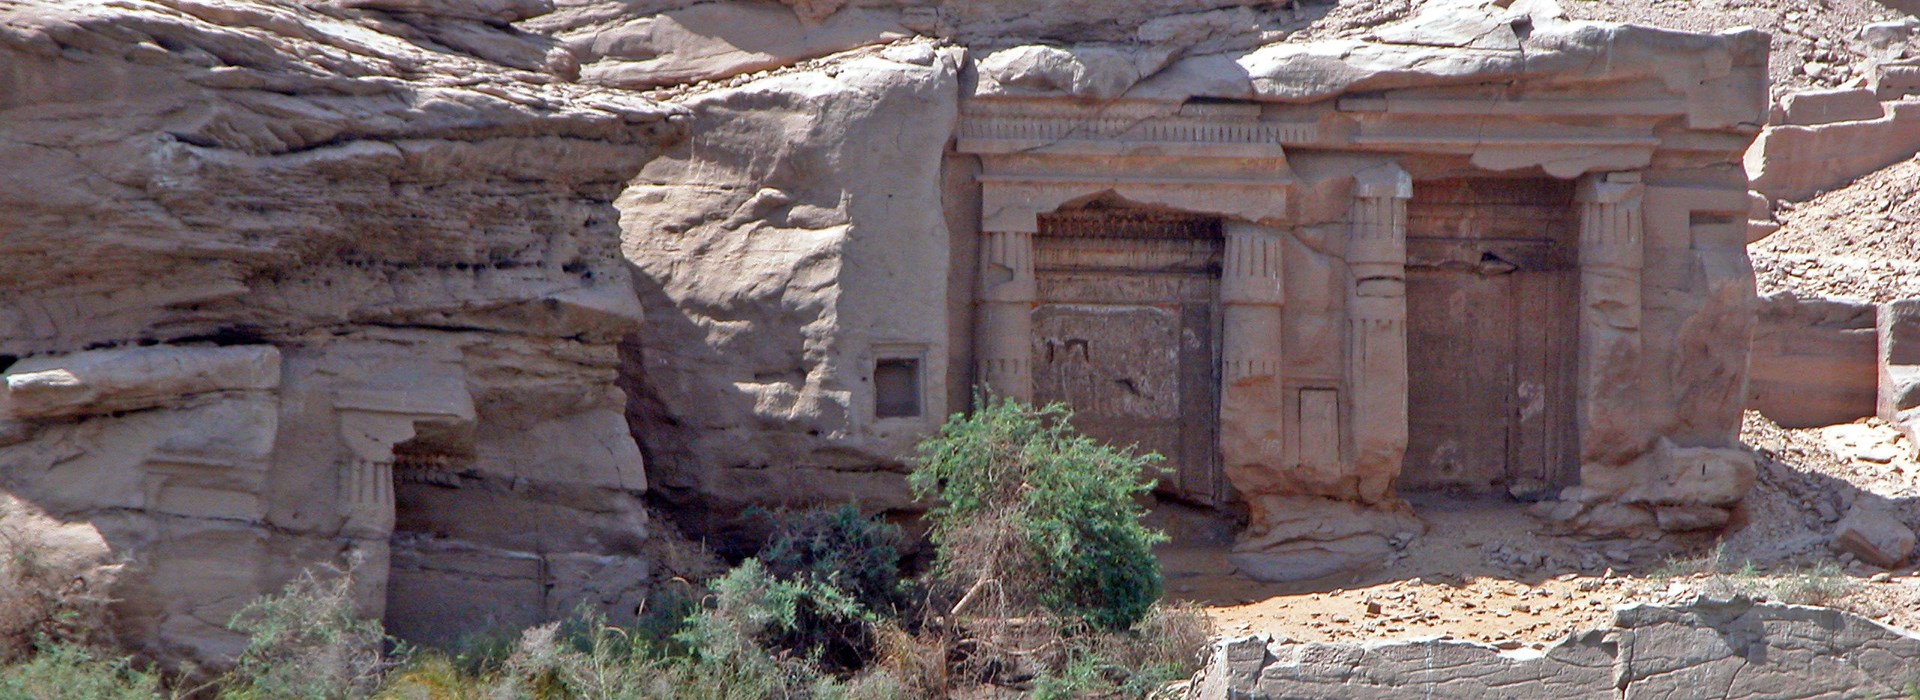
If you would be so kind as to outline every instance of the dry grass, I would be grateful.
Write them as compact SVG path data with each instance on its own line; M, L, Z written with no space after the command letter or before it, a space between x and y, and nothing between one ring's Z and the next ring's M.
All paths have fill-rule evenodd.
M73 551L64 540L73 539L73 533L63 532L63 526L14 498L0 493L0 662L18 660L38 645L89 644L104 641L108 589L119 567L103 563L104 545L99 556Z

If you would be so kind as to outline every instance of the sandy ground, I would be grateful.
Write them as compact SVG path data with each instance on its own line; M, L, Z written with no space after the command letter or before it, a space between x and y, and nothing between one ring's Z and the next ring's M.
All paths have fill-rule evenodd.
M1223 635L1263 632L1300 641L1365 641L1441 637L1483 642L1504 648L1541 647L1576 629L1607 625L1614 606L1646 601L1679 602L1704 593L1742 593L1768 599L1825 604L1858 612L1895 626L1920 630L1920 576L1911 568L1887 572L1847 560L1826 547L1826 535L1850 498L1885 498L1913 517L1920 470L1902 436L1876 421L1805 430L1783 430L1751 413L1743 436L1762 456L1761 481L1749 503L1749 525L1721 536L1669 536L1654 540L1593 540L1548 534L1546 524L1525 513L1525 505L1505 498L1466 498L1424 494L1411 499L1430 531L1379 569L1330 580L1297 584L1264 584L1237 576L1226 560L1226 546L1186 543L1166 546L1161 553L1170 597L1203 605Z

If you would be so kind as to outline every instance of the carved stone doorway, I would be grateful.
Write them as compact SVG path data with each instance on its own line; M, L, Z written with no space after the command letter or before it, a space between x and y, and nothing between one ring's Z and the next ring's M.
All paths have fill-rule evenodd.
M1573 406L1578 282L1573 256L1576 238L1571 183L1554 180L1471 179L1417 182L1408 209L1408 288L1409 442L1400 484L1404 490L1457 490L1482 493L1515 487L1528 492L1577 482L1576 436Z
M1227 490L1218 452L1219 281L1222 252L1221 222L1216 218L1127 209L1085 209L1042 216L1034 247L1037 301L1033 314L1032 359L1035 404L1064 402L1076 411L1075 426L1093 438L1115 445L1130 445L1165 456L1160 493L1204 505L1223 504Z

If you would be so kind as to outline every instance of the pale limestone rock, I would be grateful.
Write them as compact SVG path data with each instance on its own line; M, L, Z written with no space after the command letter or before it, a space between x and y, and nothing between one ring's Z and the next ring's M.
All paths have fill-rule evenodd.
M1902 693L1910 666L1920 659L1920 636L1833 609L1703 598L1684 606L1639 605L1617 609L1611 627L1574 632L1543 650L1502 651L1487 645L1437 639L1351 644L1299 643L1257 635L1216 642L1211 658L1186 695L1191 700L1226 700L1230 698L1328 698L1351 699L1519 697L1530 698L1666 698L1834 697Z
M1344 501L1306 496L1259 496L1252 505L1258 513L1228 559L1242 575L1265 581L1308 580L1380 565L1397 548L1395 543L1405 543L1424 533L1426 529L1405 504L1389 508L1369 507Z
M1881 94L1884 115L1873 119L1825 122L1811 125L1789 124L1769 126L1746 153L1745 166L1753 181L1753 189L1773 199L1799 201L1841 186L1864 175L1911 157L1920 147L1920 103Z
M227 391L262 391L277 388L279 380L279 355L272 347L243 346L223 348L136 348L85 352L56 358L29 358L6 369L0 389L0 412L16 420L59 418L137 410L172 404L198 394Z
M947 271L952 245L941 209L941 152L954 127L959 53L899 50L707 93L684 102L694 115L695 138L647 166L621 197L627 257L637 268L647 325L628 348L626 372L635 394L634 430L649 449L653 481L664 493L724 521L750 503L859 502L877 508L908 508L900 459L966 396L965 365L948 359L964 349L949 339ZM913 417L877 417L871 372L878 358L908 358L918 363L922 404Z
M1920 300L1898 300L1879 305L1876 323L1878 346L1877 358L1878 374L1877 415L1891 424L1912 440L1920 436Z
M545 14L554 11L554 0L333 0L337 6L419 14L460 19L481 20L505 24Z
M1885 111L1877 96L1871 90L1856 88L1850 89L1815 90L1790 93L1779 99L1787 123L1798 125L1818 125L1836 122L1876 120L1884 116Z
M1745 498L1758 477L1753 455L1744 448L1681 448L1662 436L1653 448L1625 466L1589 465L1582 470L1581 486L1565 489L1560 495L1561 505L1535 512L1591 533L1618 536L1648 535L1652 530L1679 531L1714 529L1726 525L1734 508Z
M1103 47L1081 47L1069 50L1048 46L1022 46L992 53L980 59L977 65L981 75L1014 94L1024 91L1059 92L1092 100L1111 100L1123 94L1144 76L1150 75L1164 66L1173 51L1166 48L1126 49Z
M1748 406L1788 429L1840 424L1876 415L1879 374L1876 324L1877 306L1861 300L1841 298L1801 297L1789 292L1779 292L1761 297L1752 345Z
M436 618L524 625L555 614L551 593L620 611L661 571L638 557L652 529L639 494L652 490L702 532L728 534L743 506L858 501L870 509L912 510L902 478L912 443L969 403L969 386L1081 402L1091 431L1184 458L1162 491L1217 508L1244 501L1253 519L1234 556L1245 574L1305 579L1376 563L1422 528L1395 490L1413 482L1496 488L1513 473L1449 475L1409 426L1434 417L1422 383L1450 373L1408 341L1448 315L1407 290L1435 269L1562 273L1563 306L1516 314L1554 327L1542 356L1578 358L1559 379L1514 387L1516 415L1558 431L1552 471L1524 477L1577 490L1542 509L1598 532L1715 527L1752 482L1752 464L1734 447L1753 309L1745 180L1734 162L1765 118L1765 38L1752 31L1709 36L1568 21L1549 1L1433 2L1407 21L1343 40L1251 46L1289 9L1227 0L898 3L577 0L547 15L542 1L339 0L324 12L252 0L175 1L74 12L44 2L9 7L3 156L20 166L0 195L12 227L0 247L0 353L18 358L23 411L0 427L0 458L28 497L60 514L117 508L125 517L96 525L153 565L125 583L127 638L159 653L231 654L238 640L217 627L236 605L310 563L362 557L361 606L406 635L448 640L465 630ZM1486 183L1520 182L1551 252L1409 249L1455 206L1491 203ZM88 380L80 348L144 343L167 362L207 353L277 353L276 381L209 382L188 368ZM1154 261L1178 271L1195 304L1080 317L1070 308L1170 286L1094 277ZM1045 235L1043 217L1093 210L1090 227L1145 225L1145 236ZM599 87L674 86L683 110ZM936 30L982 51L900 39ZM1036 384L1035 357L1058 357L1047 386ZM1153 336L1085 349L1137 325Z
M900 13L860 7L813 16L803 11L806 7L838 7L838 3L798 2L789 7L767 2L718 2L695 4L658 13L595 12L593 7L571 8L529 22L528 27L550 34L565 44L582 63L581 77L584 82L627 88L643 88L721 79L783 66L863 46L885 43L913 36L901 23Z
M641 311L620 256L614 195L651 155L685 134L683 112L633 95L569 83L572 62L548 40L503 24L544 10L544 2L461 3L379 0L326 6L232 0L163 1L135 4L16 3L3 8L0 157L17 164L0 193L7 233L0 250L0 360L5 392L0 467L6 493L61 520L96 529L130 565L111 590L117 638L159 659L215 661L239 651L243 639L223 626L239 608L305 569L360 561L359 608L403 628L429 612L419 599L388 594L418 588L406 546L423 535L498 551L611 563L547 568L534 586L591 589L611 606L650 584L658 569L612 561L639 558L655 530L640 499L648 483L624 416L616 342L636 330ZM598 575L625 570L593 585L557 577Z
M1885 569L1895 568L1904 562L1913 551L1916 540L1915 533L1887 505L1856 502L1836 525L1831 540L1834 550L1852 554L1861 561Z

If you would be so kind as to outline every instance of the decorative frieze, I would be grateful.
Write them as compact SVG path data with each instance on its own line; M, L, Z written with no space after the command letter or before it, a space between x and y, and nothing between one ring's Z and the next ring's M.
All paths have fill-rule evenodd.
M1058 143L1078 141L1104 141L1165 144L1196 144L1278 145L1313 141L1318 130L1313 123L1262 122L1253 120L1235 121L1185 117L1138 118L1094 116L976 116L962 120L959 138L972 142L1031 142Z

